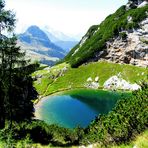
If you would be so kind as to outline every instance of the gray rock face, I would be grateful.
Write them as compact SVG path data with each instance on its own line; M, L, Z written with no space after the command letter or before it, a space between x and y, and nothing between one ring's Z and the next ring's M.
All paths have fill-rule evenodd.
M126 6L127 11L128 10L132 8L136 8L139 7L143 2L143 5L147 4L148 0L129 0Z
M129 2L136 4L134 5L139 5L145 1L148 1L146 0L129 0L128 3L131 3Z
M148 4L148 1L146 1L142 2L142 3L138 5L138 9L139 8L143 7Z
M146 67L148 66L148 18L146 19L140 23L140 28L136 30L133 30L129 32L125 31L124 33L126 33L126 39L123 39L119 37L114 39L113 40L106 43L107 44L107 48L106 52L107 52L106 56L104 57L103 58L109 61L111 61L117 63L123 63L135 65L139 66Z
M141 88L140 86L135 83L136 84L131 84L125 80L121 78L120 78L117 76L113 76L109 78L104 84L104 88L109 89L118 90L116 89L129 90L137 90Z
M97 76L94 80L93 82L93 80L90 76L87 80L87 83L83 86L87 88L98 89L99 85L99 77Z

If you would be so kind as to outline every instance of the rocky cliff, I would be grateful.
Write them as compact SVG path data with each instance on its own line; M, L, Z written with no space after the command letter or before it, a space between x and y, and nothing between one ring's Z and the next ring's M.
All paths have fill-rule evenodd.
M148 66L148 17L146 19L141 22L139 22L139 26L137 29L133 29L135 28L129 30L120 32L118 37L117 37L110 41L106 42L107 48L105 57L102 57L106 60L111 61L118 63L123 63L135 65L139 66L146 67ZM128 4L126 5L126 9L128 10L133 8L134 5L134 8L140 8L146 6L148 3L148 1L146 0L129 0ZM127 20L130 24L133 20L131 16L129 16L128 15ZM147 14L148 16L148 11L147 10Z
M128 10L132 8L142 7L143 6L147 4L148 4L148 0L129 0L126 6L127 11Z
M148 18L146 19L140 23L140 28L127 31L120 32L120 35L122 35L118 37L113 39L112 41L108 41L106 44L107 44L106 56L104 57L103 58L109 61L112 61L118 63L122 63L131 64L144 67L148 66ZM126 37L121 37L124 35ZM132 21L132 18L131 19Z

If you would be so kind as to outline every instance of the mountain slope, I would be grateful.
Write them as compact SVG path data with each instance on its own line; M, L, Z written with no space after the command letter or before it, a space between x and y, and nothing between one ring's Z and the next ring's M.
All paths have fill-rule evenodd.
M26 31L25 33L19 35L18 40L18 45L20 45L22 49L26 51L26 54L30 56L32 59L32 57L42 62L43 63L50 65L56 61L64 57L65 56L65 52L64 50L53 43L52 43L48 37L39 27L35 26L30 26Z
M78 42L76 39L66 35L63 33L58 31L54 31L54 30L48 27L44 27L43 29L47 35L50 40L55 44L62 48L65 52L69 52L71 48L72 49Z
M95 25L91 27L82 39L69 53L65 58L64 61L70 63L72 67L77 67L82 64L87 63L91 61L97 61L101 59L101 58L106 59L109 51L107 49L108 45L107 43L109 42L114 43L115 39L123 40L121 41L127 43L128 39L128 34L130 33L134 33L135 30L141 30L144 32L142 33L146 35L143 39L143 42L142 39L139 38L139 41L144 43L141 45L145 47L141 49L143 50L138 51L139 54L135 56L130 55L133 51L133 55L138 53L134 53L135 49L134 47L130 54L125 56L125 58L138 59L145 61L144 65L140 65L144 67L146 63L147 51L147 40L148 42L147 33L148 35L147 26L148 22L147 20L148 16L147 9L148 11L148 6L146 3L145 6L140 7L140 8L136 6L133 8L127 9L127 6L123 6L117 10L114 14L110 15L99 25ZM145 19L145 30L143 31L143 27L142 24ZM114 61L119 63L122 61L119 58L118 61L116 60ZM142 51L144 56L140 57L140 55L139 55ZM126 63L126 59L124 60L123 58L122 63ZM116 47L112 49L114 50L116 48L120 50L120 48ZM127 63L133 64L132 62L128 61ZM119 54L123 54L122 52ZM114 46L113 44L110 45ZM114 57L114 55L111 56ZM129 44L128 47L130 46Z

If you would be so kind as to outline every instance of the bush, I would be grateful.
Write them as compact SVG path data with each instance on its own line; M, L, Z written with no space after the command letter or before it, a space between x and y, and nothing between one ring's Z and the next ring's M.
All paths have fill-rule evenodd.
M37 143L54 146L67 146L85 144L95 143L99 143L103 146L108 146L114 144L119 144L128 142L138 134L148 128L148 100L147 102L148 94L148 84L141 84L142 89L137 91L133 92L133 95L129 98L122 99L118 101L114 109L106 115L101 115L96 118L86 129L79 128L79 127L72 130L60 127L56 125L49 125L41 121L35 120L28 122L23 122L18 124L14 123L15 125L12 131L10 131L7 128L0 131L0 140L4 146L5 144L10 144L11 146L22 145Z
M122 40L126 40L127 36L126 32L121 32L119 35Z
M58 125L49 125L42 121L36 120L29 122L23 122L18 124L14 122L15 126L11 132L7 129L6 128L0 131L0 141L1 141L6 145L10 144L13 147L19 146L19 145L23 147L23 145L30 145L39 143L43 145L61 146L78 145L80 140L83 136L83 129L82 129L78 127L74 129L73 130L57 126Z
M131 98L127 99L121 99L117 104L115 108L107 115L100 116L94 121L92 123L86 130L86 135L84 139L83 138L82 143L86 144L87 143L88 145L88 141L92 143L98 142L102 142L105 145L113 144L114 143L118 144L127 142L137 135L143 131L148 128L148 113L147 115L148 109L147 107L148 103L147 99L148 97L148 84L142 84L142 90L137 91L133 92L133 96Z

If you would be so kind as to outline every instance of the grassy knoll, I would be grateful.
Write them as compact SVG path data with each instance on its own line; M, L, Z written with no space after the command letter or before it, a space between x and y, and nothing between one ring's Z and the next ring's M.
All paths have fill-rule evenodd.
M88 78L91 77L93 81L94 81L97 76L99 77L99 86L102 87L105 81L111 77L111 76L118 75L120 74L121 78L122 78L131 83L140 82L138 81L145 80L146 82L147 78L148 70L145 68L137 67L130 65L128 65L124 64L124 65L106 62L107 61L102 61L100 62L90 63L87 65L83 65L78 68L71 68L66 64L65 63L52 67L49 71L45 70L40 70L33 74L34 75L43 75L41 76L43 77L38 79L38 80L34 82L34 85L39 93L39 94L44 96L47 95L51 94L55 92L65 90L67 89L84 88L88 82L87 81ZM61 70L65 67L67 67L67 70L61 74ZM40 79L41 81L39 84L39 80Z

